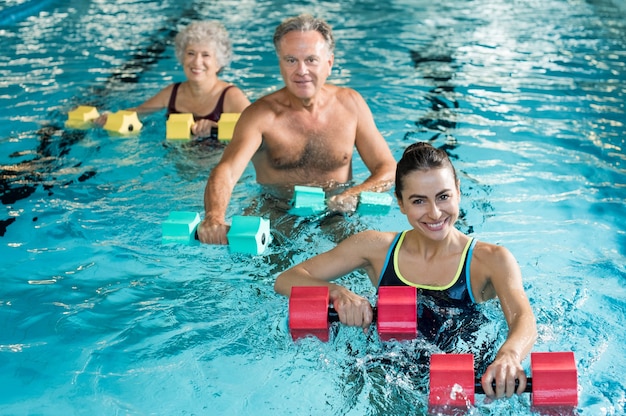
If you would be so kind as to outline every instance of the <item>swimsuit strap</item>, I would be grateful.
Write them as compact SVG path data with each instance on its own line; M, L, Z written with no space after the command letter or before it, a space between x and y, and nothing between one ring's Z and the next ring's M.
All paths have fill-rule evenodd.
M234 86L229 84L222 92L215 107L212 112L208 114L203 116L199 116L195 117L196 120L207 119L215 122L219 121L220 117L223 112L223 105L225 98L226 93L228 89Z
M168 116L173 113L178 113L175 107L175 102L177 95L178 89L181 84L180 82L176 82L178 83L174 83L173 87L168 104L167 111L167 116Z
M403 239L407 231L403 231L396 234L390 246L383 266L379 278L377 287L380 287L386 272L390 264L390 261L393 255L396 246L401 238Z
M220 119L219 118L223 112L223 104L225 100L225 96L228 90L234 86L232 85L228 85L222 92L219 98L214 110L211 114L217 116L218 121Z

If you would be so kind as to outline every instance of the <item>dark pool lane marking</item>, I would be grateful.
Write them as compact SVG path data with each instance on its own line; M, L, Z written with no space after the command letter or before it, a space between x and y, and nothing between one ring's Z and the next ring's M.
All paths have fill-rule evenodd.
M13 204L32 195L40 185L51 196L56 178L49 176L61 168L63 156L69 154L73 145L85 138L86 132L78 130L66 130L61 119L64 114L53 114L52 119L58 121L40 128L35 133L39 138L34 158L10 165L0 166L0 202L5 206ZM106 98L114 92L114 86L120 83L137 83L144 72L159 60L176 34L176 28L179 22L202 19L193 4L181 11L178 17L168 19L163 27L159 28L151 38L148 46L136 51L130 59L113 72L103 86L96 86L87 93L88 99L79 101L85 105L103 106L106 102ZM97 174L97 170L87 170L74 179L56 185L65 186L86 181ZM0 220L0 237L4 236L8 226L15 222L16 216ZM22 157L22 154L12 154L12 158ZM72 167L80 167L80 162Z

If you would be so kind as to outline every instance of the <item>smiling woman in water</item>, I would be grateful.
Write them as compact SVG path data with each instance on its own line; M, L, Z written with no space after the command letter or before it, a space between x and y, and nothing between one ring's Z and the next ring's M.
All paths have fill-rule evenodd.
M455 169L445 152L421 141L408 147L397 165L395 193L401 212L405 214L412 228L401 233L372 231L364 231L348 238L331 250L303 262L280 274L275 283L275 291L289 297L292 286L328 286L332 303L342 323L367 328L373 321L373 311L369 301L346 288L331 282L358 269L365 270L374 286L413 286L418 289L420 306L418 318L422 334L433 337L441 326L436 324L443 319L456 319L474 311L476 304L498 297L509 328L508 337L481 378L485 394L491 397L509 397L523 392L526 385L526 375L520 363L532 349L537 336L535 319L522 285L521 271L514 257L506 248L477 240L464 234L454 226L459 216L460 196L460 183Z

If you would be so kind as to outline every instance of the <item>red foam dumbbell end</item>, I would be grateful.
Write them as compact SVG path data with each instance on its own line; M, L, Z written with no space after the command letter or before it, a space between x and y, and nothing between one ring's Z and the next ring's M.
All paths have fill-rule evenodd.
M432 354L430 362L430 376L429 407L432 411L438 408L467 408L469 404L474 404L475 396L475 383L474 362L472 354Z
M532 390L532 400L533 406L544 407L576 407L578 404L578 394L577 371L573 352L537 352L531 354Z
M329 306L329 291L328 287L310 286L294 286L291 290L289 301L289 326L290 332L294 341L312 334L323 341L328 341L329 337L328 304Z
M378 291L377 314L377 330L380 338L384 341L395 339L399 341L413 339L417 336L417 292L415 287L405 286L381 286Z

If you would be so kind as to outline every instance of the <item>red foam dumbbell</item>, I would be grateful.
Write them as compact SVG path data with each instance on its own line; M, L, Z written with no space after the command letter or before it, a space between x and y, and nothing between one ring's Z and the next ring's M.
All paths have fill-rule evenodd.
M528 378L525 392L532 393L532 406L536 408L575 408L578 404L577 381L577 371L573 352L538 352L531 354L531 366L532 378ZM466 409L469 405L474 404L475 393L484 394L480 379L475 378L474 371L474 362L472 354L432 354L430 365L430 379L429 408L434 412L457 409Z
M315 336L324 341L329 341L329 323L339 321L338 316L333 307L329 305L329 288L324 286L294 286L291 291L289 302L289 329L294 340L311 335ZM388 341L392 339L401 340L414 339L417 335L417 292L414 287L404 286L396 286L392 287L379 287L378 306L374 309L379 337L384 341Z
M323 286L317 287L296 286L292 287L289 299L289 328L293 339L296 340L311 335L315 336L324 341L328 341L329 335L329 323L333 320L329 312L329 289Z
M413 339L417 336L417 291L415 287L405 286L383 286L378 288L377 317L377 330L380 338L384 341L395 339L399 341Z

